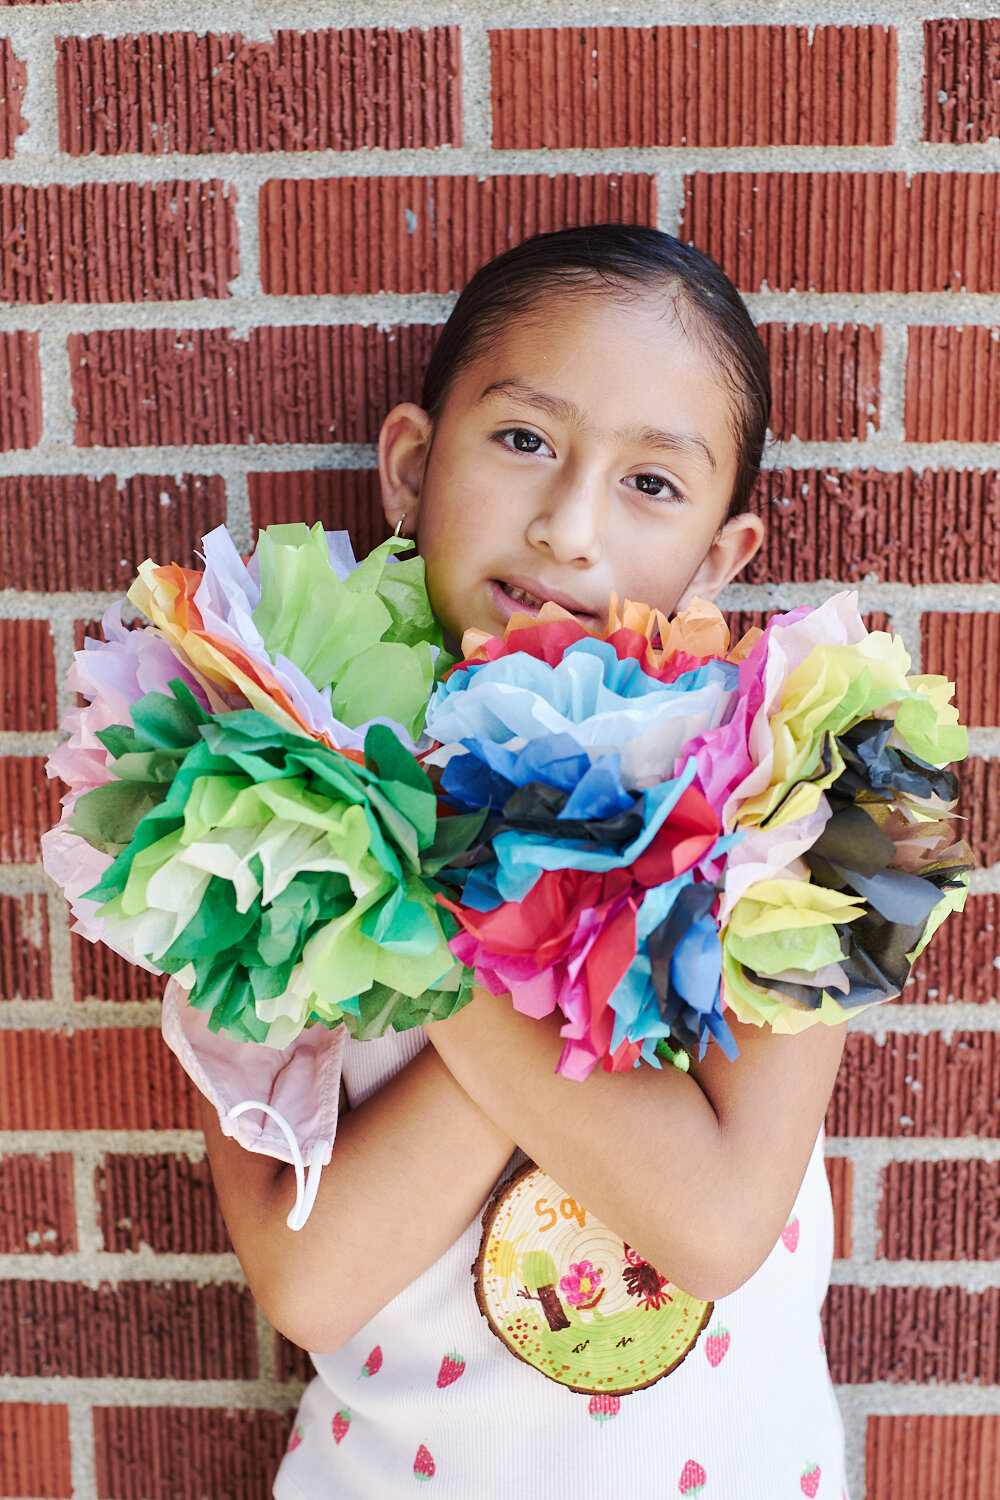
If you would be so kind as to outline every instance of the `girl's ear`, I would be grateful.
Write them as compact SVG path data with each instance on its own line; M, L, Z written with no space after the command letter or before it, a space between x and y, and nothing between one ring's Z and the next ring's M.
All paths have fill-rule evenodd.
M402 534L411 536L415 533L423 474L432 434L432 422L428 413L413 403L401 403L391 410L382 424L378 444L378 464L383 510L390 527L394 530L403 518Z
M761 546L765 532L764 523L756 514L741 513L728 520L719 531L695 575L690 581L676 607L685 608L695 596L712 601L726 584L744 568Z

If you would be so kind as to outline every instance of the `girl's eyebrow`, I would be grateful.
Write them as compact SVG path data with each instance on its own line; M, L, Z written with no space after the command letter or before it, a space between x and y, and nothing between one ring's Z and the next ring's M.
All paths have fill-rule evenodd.
M477 400L476 405L498 395L512 398L581 429L591 428L592 424L587 414L570 401L532 388L513 378L493 382L484 389ZM714 472L717 468L716 457L701 434L688 432L672 433L659 429L644 427L623 429L610 435L612 440L624 446L639 446L663 449L670 452L696 458L703 457Z

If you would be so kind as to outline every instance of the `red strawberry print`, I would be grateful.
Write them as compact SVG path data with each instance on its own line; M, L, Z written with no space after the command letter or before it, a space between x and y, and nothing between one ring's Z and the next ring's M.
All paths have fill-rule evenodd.
M287 1452L291 1453L300 1445L303 1440L303 1426L300 1424L295 1427L290 1436L287 1447Z
M616 1416L620 1409L620 1397L609 1393L597 1393L591 1399L588 1406L588 1414L601 1425Z
M809 1464L800 1477L800 1486L803 1493L810 1500L814 1500L818 1492L821 1476L821 1471L819 1466L815 1464Z
M707 1478L705 1469L693 1459L689 1459L685 1464L679 1482L678 1487L682 1496L693 1496L697 1494L704 1488Z
M729 1348L730 1340L730 1335L727 1329L718 1323L706 1336L705 1351L710 1365L714 1368L720 1364Z
M335 1413L331 1423L332 1433L335 1442L338 1446L349 1430L351 1419L350 1409L342 1409Z
M358 1378L365 1378L373 1376L378 1373L382 1365L383 1358L380 1346L376 1345L371 1351L360 1372Z
M792 1254L796 1251L799 1241L800 1227L798 1218L793 1214L782 1231L780 1237L787 1250Z
M418 1448L413 1467L413 1475L422 1483L435 1475L435 1464L432 1456L426 1446L422 1444Z
M437 1387L443 1389L456 1381L463 1373L465 1369L465 1361L455 1350L443 1357L441 1363L437 1378Z

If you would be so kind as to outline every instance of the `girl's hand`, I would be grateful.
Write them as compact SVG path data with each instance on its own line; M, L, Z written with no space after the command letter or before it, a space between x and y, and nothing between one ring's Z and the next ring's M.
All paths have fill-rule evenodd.
M764 1262L787 1220L821 1125L841 1057L846 1027L815 1026L796 1036L775 1035L768 1030L733 1024L741 1056L729 1062L714 1045L689 1074L644 1066L627 1074L592 1073L583 1083L564 1079L554 1072L562 1047L557 1016L540 1022L516 1013L508 999L479 990L474 1000L454 1017L426 1028L433 1045L461 1087L499 1127L580 1202L690 1294L712 1301L735 1290Z

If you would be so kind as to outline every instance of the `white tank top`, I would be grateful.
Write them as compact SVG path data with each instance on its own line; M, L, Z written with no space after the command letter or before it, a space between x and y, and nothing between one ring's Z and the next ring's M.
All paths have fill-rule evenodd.
M816 1144L788 1225L763 1266L738 1292L717 1302L684 1360L655 1383L627 1394L594 1396L567 1389L512 1355L479 1311L471 1267L479 1254L482 1231L479 1215L450 1250L334 1354L313 1355L317 1373L307 1390L273 1491L278 1500L395 1500L425 1490L441 1500L648 1500L700 1496L704 1500L845 1500L842 1428L824 1352L819 1313L828 1286L834 1225L820 1142ZM347 1042L342 1073L351 1104L361 1102L426 1044L419 1030L366 1043ZM663 1192L670 1195L670 1161L664 1163Z

